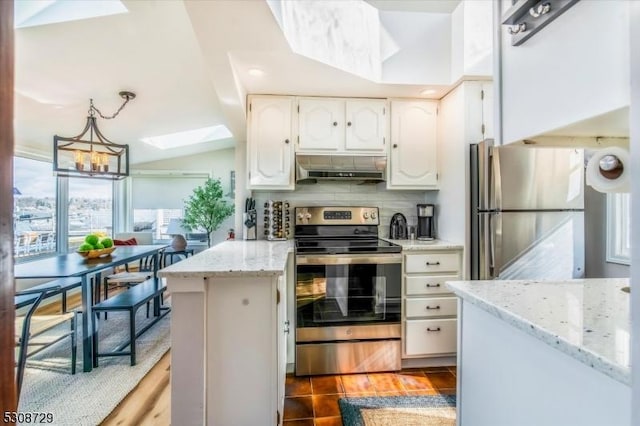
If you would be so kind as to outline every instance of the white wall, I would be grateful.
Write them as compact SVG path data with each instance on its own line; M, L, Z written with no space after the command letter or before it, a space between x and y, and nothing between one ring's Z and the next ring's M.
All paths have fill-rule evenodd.
M629 105L629 1L590 0L579 2L522 45L515 47L511 46L511 36L503 30L502 43L503 137L505 143L540 134Z
M489 0L467 0L461 2L451 15L451 82L456 82L464 76L493 76L492 51L492 8L493 2Z
M132 171L145 170L199 172L203 172L210 173L213 178L219 178L221 182L225 194L230 192L230 172L235 169L235 148L222 150L212 151L199 154L170 159L132 165L131 167ZM212 245L220 242L226 239L229 228L235 228L235 218L232 216L221 224L220 228L212 234Z
M380 21L400 50L382 63L382 82L387 83L416 84L450 84L451 32L451 20L449 14L439 13L419 13L388 11L379 11Z

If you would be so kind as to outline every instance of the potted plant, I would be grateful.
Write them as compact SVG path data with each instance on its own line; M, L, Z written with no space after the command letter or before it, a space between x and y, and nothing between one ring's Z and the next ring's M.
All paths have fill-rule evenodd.
M197 229L204 229L207 233L207 239L208 247L211 247L211 233L220 227L223 221L234 213L234 205L225 200L220 180L209 178L203 185L195 188L193 192L185 202L183 222L183 226L190 231Z

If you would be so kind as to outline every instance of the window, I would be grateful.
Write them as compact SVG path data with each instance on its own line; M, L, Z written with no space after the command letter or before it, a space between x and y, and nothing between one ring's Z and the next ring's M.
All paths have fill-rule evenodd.
M68 245L69 251L73 251L83 242L84 236L90 233L97 233L103 235L111 235L113 226L113 185L112 181L96 179L90 179L70 178L69 183L68 208Z
M208 172L188 173L155 171L151 174L132 175L131 202L133 214L133 231L152 231L155 239L172 239L166 232L170 219L181 218L183 214L184 202L192 193L194 188L203 184L209 176Z
M56 180L51 171L51 163L47 162L20 157L14 157L14 213L13 217L14 233L14 256L19 259L56 252Z
M629 265L630 261L631 235L630 231L631 215L631 205L630 194L607 194L607 261L610 262Z

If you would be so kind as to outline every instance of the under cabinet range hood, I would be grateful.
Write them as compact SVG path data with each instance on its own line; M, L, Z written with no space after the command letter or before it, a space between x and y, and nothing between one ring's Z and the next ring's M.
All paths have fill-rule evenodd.
M298 154L296 157L296 182L301 183L314 183L320 180L375 182L375 183L385 181L387 156L338 155L304 155Z

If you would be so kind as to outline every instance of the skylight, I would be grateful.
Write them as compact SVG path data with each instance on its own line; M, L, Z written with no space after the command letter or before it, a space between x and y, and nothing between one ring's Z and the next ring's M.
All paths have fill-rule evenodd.
M381 77L380 23L377 9L364 2L349 2L338 0L315 1L295 1L281 2L277 12L281 12L281 23L284 34L293 51L297 53L374 81L379 81Z
M19 0L15 2L15 27L20 28L65 22L124 13L128 12L127 8L119 0L76 0L72 1L64 0Z
M144 138L140 139L146 143L160 149L168 149L181 147L219 140L231 138L232 134L226 126L221 125L214 126L157 136Z

